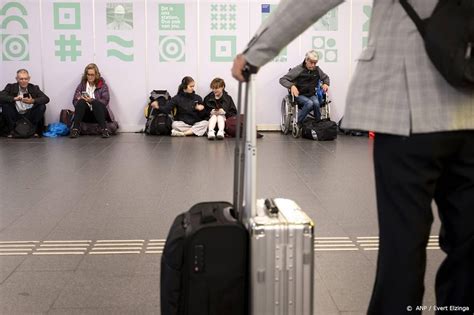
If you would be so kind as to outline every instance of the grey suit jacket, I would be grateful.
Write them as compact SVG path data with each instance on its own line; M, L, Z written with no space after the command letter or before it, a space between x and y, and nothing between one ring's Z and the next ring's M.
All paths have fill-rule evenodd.
M426 53L422 39L414 25L397 0L374 0L369 36L368 46L361 54L348 91L343 127L351 129L360 129L399 135L408 135L412 133L422 133L470 129L474 129L474 93L456 90L449 85L433 66ZM277 55L280 50L328 11L342 2L342 0L282 0L278 8L262 25L244 52L247 61L254 66L260 67ZM438 0L419 0L410 2L422 18L430 16Z

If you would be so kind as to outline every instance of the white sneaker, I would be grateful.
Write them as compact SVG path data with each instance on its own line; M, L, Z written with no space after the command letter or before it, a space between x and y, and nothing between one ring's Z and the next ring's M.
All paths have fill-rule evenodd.
M219 130L217 133L217 139L219 140L223 140L224 138L224 132L223 130Z
M183 137L185 136L184 132L179 131L174 129L172 129L171 134L171 136L178 137Z
M209 130L208 133L208 139L210 140L214 140L216 136L215 135L215 131L213 130Z

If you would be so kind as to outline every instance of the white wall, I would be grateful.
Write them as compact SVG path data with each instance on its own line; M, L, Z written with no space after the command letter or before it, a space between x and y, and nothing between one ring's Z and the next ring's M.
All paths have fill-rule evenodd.
M228 92L236 98L237 82L232 79L230 72L233 57L243 49L262 21L275 10L279 1L231 0L214 1L206 0L176 1L167 0L0 0L0 87L15 80L16 69L26 68L30 71L32 83L38 84L51 99L46 116L47 122L58 121L61 108L72 108L71 99L86 64L93 62L97 63L111 90L111 105L123 131L136 131L142 129L144 122L143 111L150 89L168 89L173 96L183 76L190 75L197 81L197 93L204 97L209 91L209 82L217 75L226 81ZM357 58L367 37L368 23L372 5L372 0L352 0L344 3L329 13L292 42L279 56L260 71L257 78L257 122L262 129L278 129L280 117L280 102L286 91L277 81L290 68L301 62L306 51L316 47L322 54L319 66L331 77L332 119L337 120L343 115L347 88ZM112 21L114 9L119 3L126 9L125 20L131 26L131 30L113 30L106 26ZM59 52L61 43L72 39L81 43L73 46L75 53Z

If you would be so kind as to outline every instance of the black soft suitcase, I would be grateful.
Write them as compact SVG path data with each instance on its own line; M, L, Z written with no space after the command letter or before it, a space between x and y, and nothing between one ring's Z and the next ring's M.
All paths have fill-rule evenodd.
M231 203L223 202L206 202L196 204L188 211L177 216L170 229L164 249L161 261L161 315L242 315L248 313L248 268L248 233L246 229L234 216Z

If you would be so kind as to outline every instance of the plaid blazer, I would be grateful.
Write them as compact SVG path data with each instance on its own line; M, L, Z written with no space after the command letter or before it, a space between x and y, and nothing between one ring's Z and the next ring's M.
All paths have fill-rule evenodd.
M446 131L474 129L474 92L456 90L449 85L433 66L426 53L422 39L415 26L401 6L398 0L374 0L369 35L368 46L361 54L348 91L343 124L343 128L369 130L384 133L400 135ZM244 55L249 63L258 67L263 65L277 55L282 48L331 9L344 1L340 0L282 0L278 8L261 26L254 37L250 41ZM438 0L419 0L410 2L422 18L430 16Z

